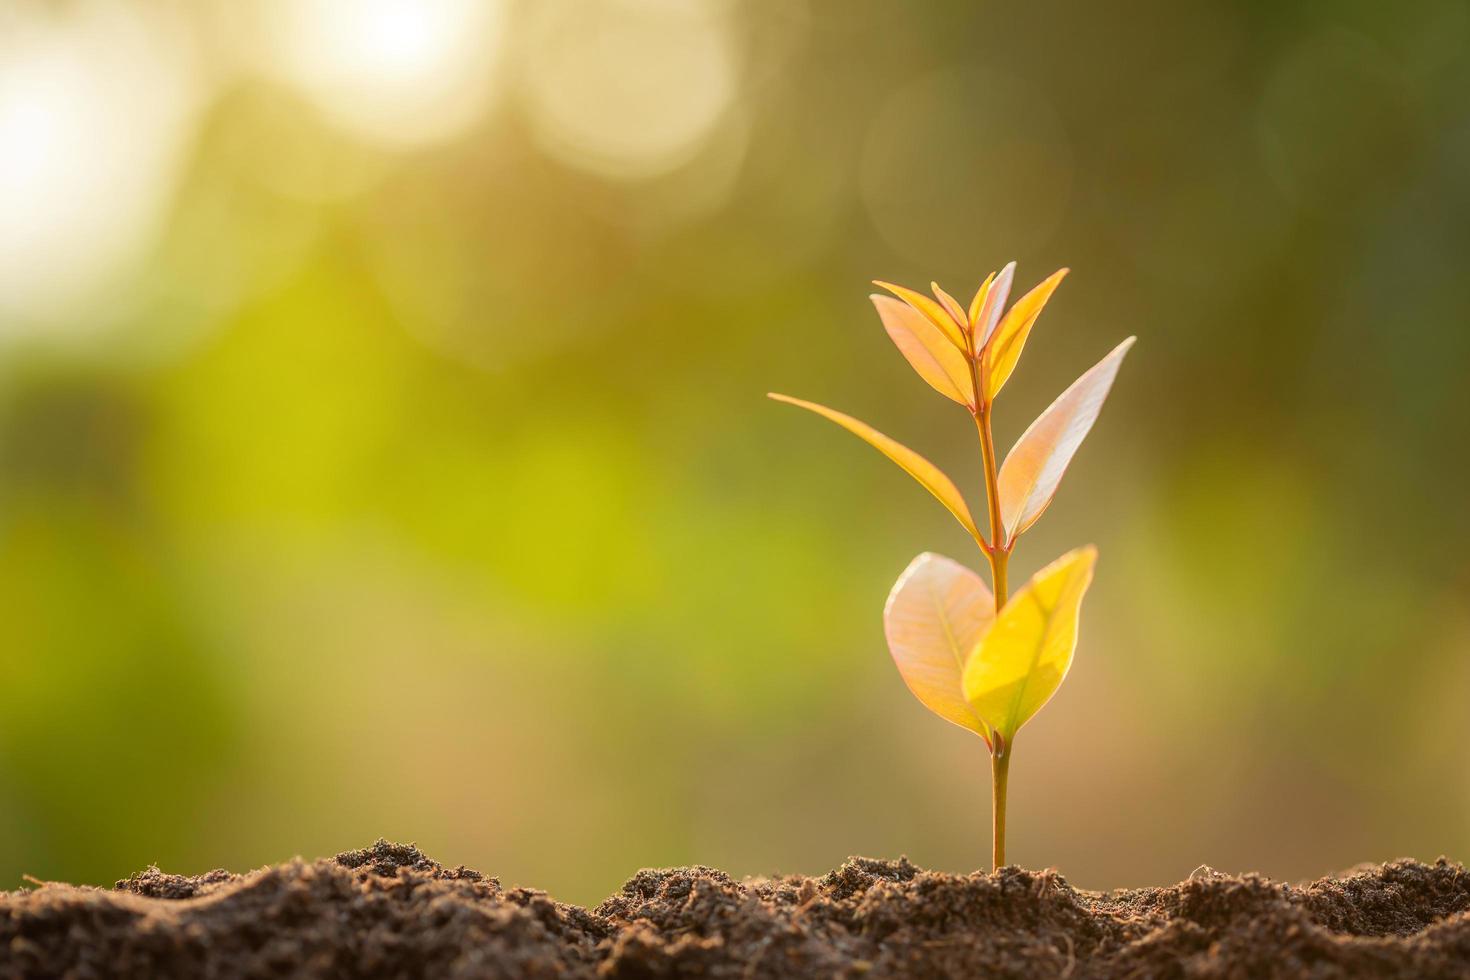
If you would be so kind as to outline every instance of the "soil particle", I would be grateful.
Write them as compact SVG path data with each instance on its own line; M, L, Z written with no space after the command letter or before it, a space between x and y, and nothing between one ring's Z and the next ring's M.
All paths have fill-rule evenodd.
M381 842L312 863L297 860L245 874L170 875L154 867L105 889L55 884L0 894L0 978L133 978L340 977L430 978L927 977L1211 978L1336 977L1470 978L1470 873L1457 863L1397 861L1296 887L1202 870L1174 887L1098 893L1074 889L1056 872L1013 869L960 876L923 871L909 862L855 858L822 878L790 877L740 881L707 867L641 871L592 911L555 902L538 890L502 888L498 880L462 867L446 869L412 846Z

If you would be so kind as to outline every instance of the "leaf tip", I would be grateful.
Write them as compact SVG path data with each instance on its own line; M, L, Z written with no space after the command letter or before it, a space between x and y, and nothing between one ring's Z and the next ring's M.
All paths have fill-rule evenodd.
M1049 572L1058 571L1064 568L1068 569L1068 577L1079 576L1087 583L1091 583L1099 553L1096 544L1089 544L1074 549L1068 552L1037 574L1038 579ZM1084 583L1083 588L1088 587Z
M1107 359L1114 359L1121 361L1124 355L1129 351L1136 341L1138 337L1130 335L1117 345L1109 354Z

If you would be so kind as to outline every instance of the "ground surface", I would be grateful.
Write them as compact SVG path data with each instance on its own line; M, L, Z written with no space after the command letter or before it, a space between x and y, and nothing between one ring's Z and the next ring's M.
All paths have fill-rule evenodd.
M641 872L592 911L557 903L538 891L502 888L496 880L463 868L445 869L412 847L383 843L312 863L296 861L241 875L220 871L186 878L150 869L107 890L54 884L0 895L0 977L673 977L1367 977L1468 978L1470 969L1470 872L1455 863L1396 862L1297 887L1202 872L1175 887L1102 893L1076 891L1055 873L1017 870L959 876L922 871L909 863L854 859L825 877L737 881L705 867Z

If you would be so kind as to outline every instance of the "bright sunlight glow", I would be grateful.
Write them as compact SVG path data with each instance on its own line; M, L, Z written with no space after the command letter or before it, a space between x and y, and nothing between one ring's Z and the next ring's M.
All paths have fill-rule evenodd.
M300 88L330 120L364 139L392 146L409 147L443 141L459 134L478 120L489 100L492 71L500 41L503 0L281 0L273 6L263 54L268 68Z
M54 324L75 316L144 255L164 217L188 139L199 92L185 51L171 25L153 16L145 17L118 4L96 4L62 17L38 7L9 19L0 35L0 331L14 333L24 324Z

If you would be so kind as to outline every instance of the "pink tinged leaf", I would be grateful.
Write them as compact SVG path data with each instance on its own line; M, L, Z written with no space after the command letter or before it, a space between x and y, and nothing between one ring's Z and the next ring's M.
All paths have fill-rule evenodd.
M994 334L1009 296L1012 285L1016 263L1012 260L995 276L976 316L973 331L975 338L975 350L982 350Z
M937 299L954 323L963 330L968 330L968 318L966 313L955 298L942 289L936 282L931 281L931 289Z
M892 293L920 312L943 333L959 350L965 350L966 344L963 333L943 306L934 299L912 289L883 281L874 280L874 284Z
M985 355L985 363L982 367L986 399L992 399L999 393L1014 369L1033 325L1052 294L1069 271L1064 267L1039 284L1017 302L995 328L991 344Z
M895 583L884 608L884 626L890 652L905 683L916 698L939 717L979 734L989 744L987 727L967 701L962 687L965 663L994 618L993 596L977 574L951 559L929 552L916 557Z
M910 306L890 297L875 294L871 297L889 336L920 377L938 392L967 407L974 406L974 387L965 355L926 317Z
M776 393L768 393L769 398L811 411L843 427L881 452L911 476L941 502L971 535L978 541L983 540L963 496L950 478L939 468L917 453L857 419L819 404Z
M1007 456L999 474L998 487L1007 547L1036 521L1050 503L1071 460L1096 420L1125 355L1137 338L1129 337L1079 378L1038 417L1020 438Z

